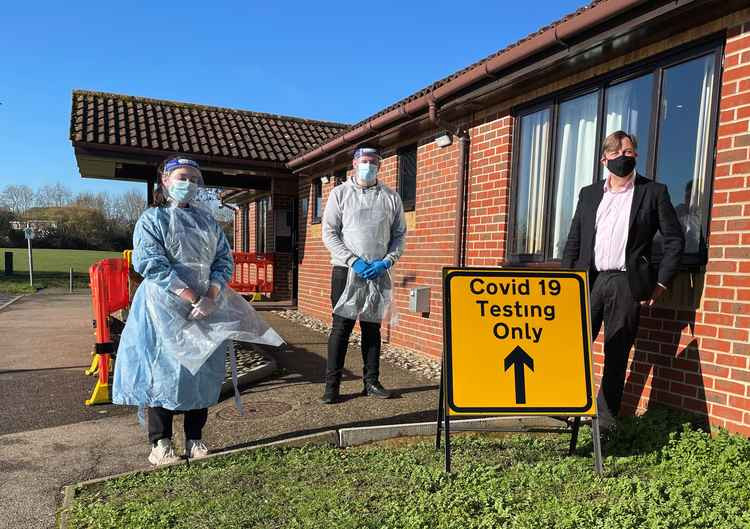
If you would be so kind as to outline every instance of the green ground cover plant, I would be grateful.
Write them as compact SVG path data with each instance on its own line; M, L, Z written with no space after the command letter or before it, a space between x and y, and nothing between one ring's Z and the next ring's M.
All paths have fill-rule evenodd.
M0 280L0 292L14 294L31 293L40 288L69 288L69 269L73 267L74 277L74 289L83 289L88 288L88 267L100 259L123 256L118 252L79 250L47 249L33 249L34 271L34 288L29 285L27 248L0 248ZM14 274L10 276L4 275L4 256L6 251L13 252L14 256Z
M605 476L599 479L592 471L590 432L584 428L576 456L565 456L569 435L493 435L465 434L455 437L454 475L444 475L441 458L430 439L397 440L349 449L310 446L300 449L262 449L147 474L131 475L79 491L70 510L70 528L390 528L419 529L562 528L653 529L684 528L734 529L750 527L750 440L722 432L713 437L696 428L687 417L659 408L639 418L628 419L606 445Z

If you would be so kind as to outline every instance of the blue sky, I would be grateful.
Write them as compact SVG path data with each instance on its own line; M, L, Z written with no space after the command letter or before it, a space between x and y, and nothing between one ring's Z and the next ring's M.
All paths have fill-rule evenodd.
M563 0L454 2L435 0L390 2L176 2L94 2L13 2L3 5L0 26L0 186L23 183L35 188L60 181L75 191L120 191L144 186L80 178L68 137L72 89L87 89L351 123L367 117L399 99L494 52L587 3L583 0Z

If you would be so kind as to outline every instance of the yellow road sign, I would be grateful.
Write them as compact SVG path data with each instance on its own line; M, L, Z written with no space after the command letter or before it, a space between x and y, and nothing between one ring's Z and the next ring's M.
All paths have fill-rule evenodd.
M446 349L446 394L448 409L452 414L495 414L522 415L531 414L596 415L592 369L589 304L586 272L553 270L445 268L444 273L445 331Z

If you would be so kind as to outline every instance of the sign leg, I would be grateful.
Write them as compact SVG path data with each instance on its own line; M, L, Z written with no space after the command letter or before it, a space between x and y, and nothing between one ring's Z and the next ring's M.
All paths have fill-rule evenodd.
M438 405L436 423L436 432L435 447L436 451L440 449L441 433L442 422L444 418L444 375L443 368L441 365L441 371L439 391L438 401Z
M569 449L569 456L571 456L575 453L575 449L576 449L579 431L581 419L579 416L574 418L574 422L572 428L570 444Z
M33 263L32 248L31 239L29 238L27 239L28 247L28 260L29 276L30 286L33 287Z
M596 473L600 476L603 474L603 468L601 446L600 430L599 425L599 421L598 416L594 416L592 420L592 436L594 452L594 460Z
M450 435L450 422L448 410L444 408L445 432L445 469L446 473L450 474L451 470L451 458Z

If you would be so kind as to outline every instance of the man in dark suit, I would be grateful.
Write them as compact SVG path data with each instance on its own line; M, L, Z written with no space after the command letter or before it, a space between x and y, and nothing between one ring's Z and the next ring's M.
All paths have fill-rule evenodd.
M620 409L629 352L636 338L641 305L653 305L664 292L677 272L684 247L684 235L666 186L643 177L635 172L637 143L634 137L621 130L608 135L603 144L601 162L604 167L604 180L581 189L576 210L562 258L562 267L589 271L591 294L592 339L596 339L603 322L605 327L604 367L597 404L602 427L607 430L615 425L614 417ZM663 254L658 267L652 266L651 248L657 230L662 234Z

